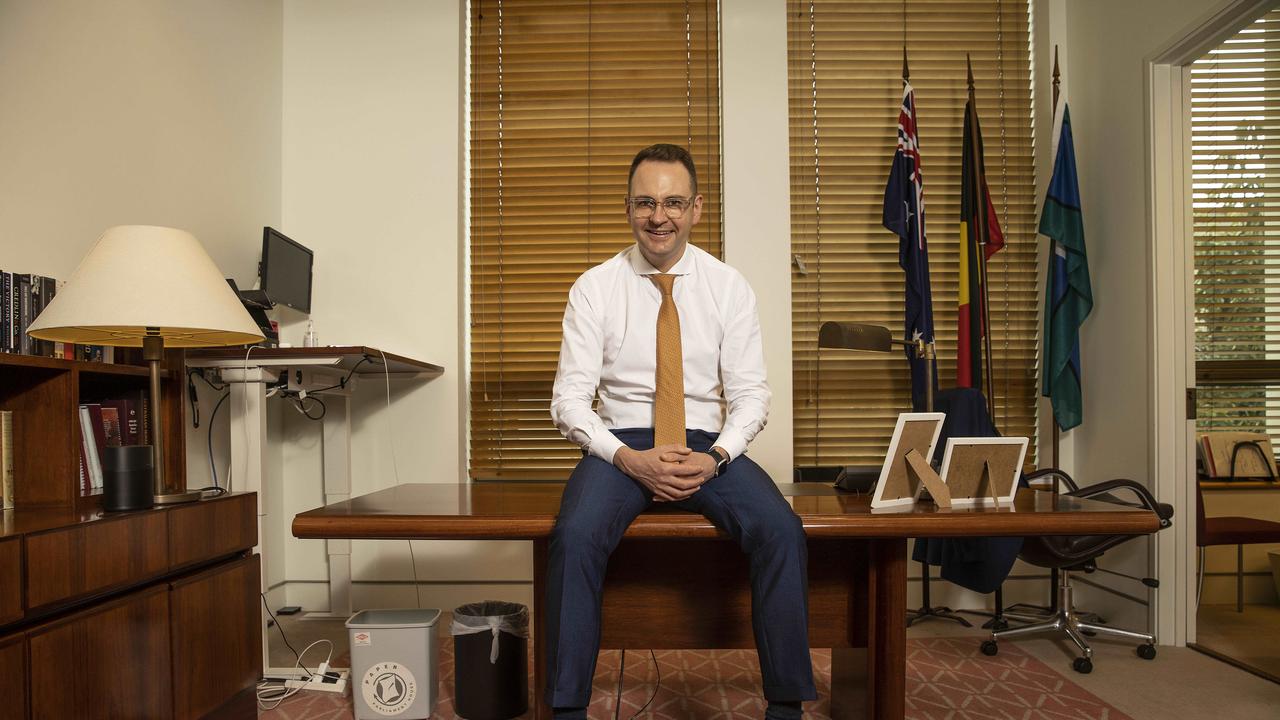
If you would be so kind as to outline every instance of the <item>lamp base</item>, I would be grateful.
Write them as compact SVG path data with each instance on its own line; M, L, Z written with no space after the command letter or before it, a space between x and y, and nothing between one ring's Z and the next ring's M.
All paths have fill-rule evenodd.
M201 499L201 492L197 491L186 491L180 492L153 495L153 503L158 506L178 504L197 501Z

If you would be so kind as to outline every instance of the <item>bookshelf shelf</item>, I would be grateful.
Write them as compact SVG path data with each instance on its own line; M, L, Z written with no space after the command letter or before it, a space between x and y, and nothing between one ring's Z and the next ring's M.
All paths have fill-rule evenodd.
M147 378L149 369L138 365L80 361L73 361L56 358L11 354L0 354L0 367L49 369L62 372L73 370L88 375L118 376ZM161 372L162 378L167 378L171 372L167 368Z

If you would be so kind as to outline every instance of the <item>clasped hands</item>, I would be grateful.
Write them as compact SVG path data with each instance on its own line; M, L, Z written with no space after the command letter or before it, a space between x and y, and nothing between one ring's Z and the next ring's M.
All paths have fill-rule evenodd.
M629 476L635 479L651 491L655 502L676 501L686 499L699 489L703 483L716 474L716 460L706 453L694 451L685 446L670 444L642 451L623 446L615 453L613 464Z

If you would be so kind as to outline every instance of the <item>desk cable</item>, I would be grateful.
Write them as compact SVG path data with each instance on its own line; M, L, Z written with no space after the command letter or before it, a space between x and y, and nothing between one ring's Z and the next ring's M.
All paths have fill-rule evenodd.
M393 427L391 423L390 377L389 366L384 351L378 349L384 371L384 378L386 409L386 432L389 442L395 482L394 486L399 486L401 482L398 470L398 465ZM422 608L420 581L417 570L416 555L411 538L407 542L409 547L414 584L416 607ZM371 359L366 356L366 360Z
M321 638L307 645L300 654L289 642L282 626L268 606L265 593L259 593L264 607L278 630L286 646L294 653L296 660L294 667L300 669L309 680L318 674L322 677L338 677L337 673L329 673L328 669L332 660L334 646L331 640ZM284 680L263 680L256 685L256 695L259 708L263 710L273 710L286 700L302 691L303 687L287 687ZM318 667L314 674L303 664L302 659L312 648L322 643L329 645L328 657Z
M654 690L647 701L628 720L634 720L640 716L656 697L661 685L661 677L660 668L654 652L651 648L650 653L656 675ZM623 692L623 686L626 657L626 651L623 647L621 653L615 704L614 720L619 720L620 709Z

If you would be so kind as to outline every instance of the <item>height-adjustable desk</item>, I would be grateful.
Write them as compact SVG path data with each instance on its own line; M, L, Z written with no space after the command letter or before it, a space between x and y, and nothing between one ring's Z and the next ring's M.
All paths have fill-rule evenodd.
M258 539L267 537L263 525L269 494L263 482L266 472L267 414L266 389L285 373L290 387L323 394L326 409L322 421L323 484L326 504L348 500L351 490L351 419L349 398L355 386L368 383L381 390L386 373L391 380L412 379L425 380L440 376L444 370L441 366L363 346L326 346L295 348L252 348L246 358L246 349L216 349L187 351L187 367L219 369L222 379L231 385L229 401L231 465L236 491L257 492ZM351 587L350 540L332 539L326 542L329 577L329 614L345 618L351 614ZM267 563L264 555L262 569L265 593ZM264 668L271 665L265 661L266 644L264 635ZM351 378L343 386L339 383L350 374Z
M905 710L906 538L1007 535L1146 534L1159 529L1156 514L1125 506L1025 490L1019 492L1012 507L940 510L929 504L872 511L868 497L842 494L827 485L780 484L780 489L802 521L808 538L809 638L811 647L832 647L832 718L903 719ZM609 562L602 602L602 647L609 649L696 649L753 647L747 561L737 546L700 515L664 509L641 514L630 526ZM508 482L457 484L405 484L296 515L292 532L299 538L446 539L533 540L535 604L543 598L548 544L564 485ZM534 607L535 717L550 718L550 710L541 702L545 648L542 612Z

